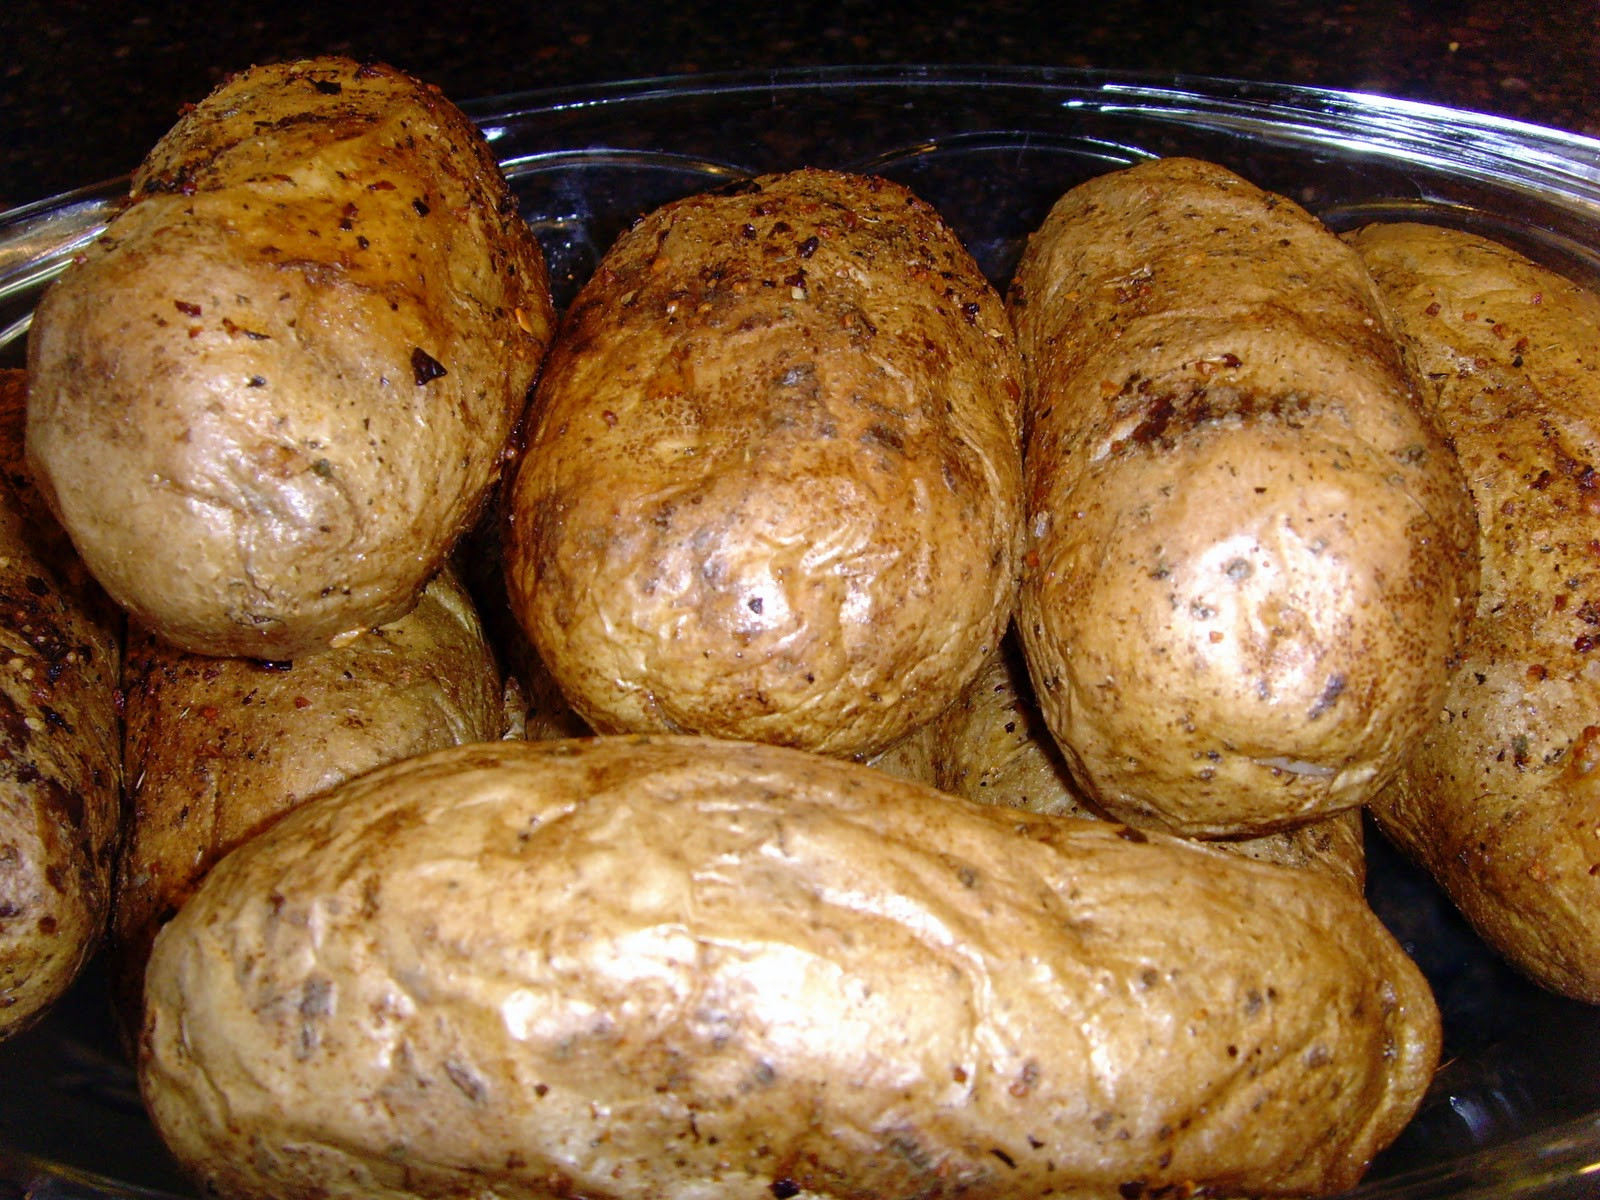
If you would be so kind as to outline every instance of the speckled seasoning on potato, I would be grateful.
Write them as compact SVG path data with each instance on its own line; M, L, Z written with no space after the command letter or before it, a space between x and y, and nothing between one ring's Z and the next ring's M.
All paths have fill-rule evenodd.
M254 68L233 77L181 118L134 175L130 200L40 303L31 332L28 450L44 491L94 574L145 626L191 652L287 660L396 618L409 609L482 503L554 326L543 256L479 131L435 90L391 68L330 57Z
M430 583L410 613L346 645L285 663L192 655L160 641L136 625L130 631L126 656L124 762L129 784L130 829L116 875L110 960L115 1013L130 1043L137 1035L145 961L157 931L222 855L311 797L373 767L443 746L500 737L505 717L499 670L471 601L453 571L447 568Z
M157 940L148 976L140 1080L155 1124L206 1194L227 1197L583 1197L968 1196L1298 1195L1347 1187L1410 1116L1437 1061L1438 1015L1421 974L1356 896L1337 884L1119 826L972 805L866 767L771 745L666 736L458 746L377 770L305 805L223 860Z
M1371 270L1425 376L1426 394L1460 457L1479 512L1483 581L1475 622L1439 715L1395 784L1371 803L1382 829L1431 871L1488 943L1545 987L1594 1004L1600 999L1600 542L1600 298L1505 246L1465 232L1411 224L1371 226L1349 237Z
M535 394L528 445L514 484L507 558L510 598L534 644L578 713L600 732L686 731L785 744L842 756L870 757L947 706L998 639L1012 611L1020 504L1019 365L1000 300L950 229L909 190L881 179L805 169L678 201L648 215L614 245L568 312Z
M122 831L120 731L116 697L121 658L122 619L84 570L22 467L25 376L20 370L0 372L0 1040L18 1033L39 1019L73 982L101 942L109 906L114 857Z
M1008 297L1025 362L1027 538L1018 622L1044 715L1088 795L1124 821L1204 837L1267 832L1356 807L1392 778L1409 747L1433 721L1477 594L1473 507L1453 454L1424 410L1370 280L1356 255L1300 207L1211 164L1167 158L1096 178L1064 195L1028 244Z
M914 757L907 749L890 769L909 759L911 766L900 771L912 778L923 778L942 790L976 802L1065 817L1099 820L1108 818L1083 795L1039 711L1018 639L1008 636L957 702L920 732ZM1212 840L1214 848L1279 865L1320 872L1362 894L1367 874L1361 810L1349 810L1292 828L1248 838Z

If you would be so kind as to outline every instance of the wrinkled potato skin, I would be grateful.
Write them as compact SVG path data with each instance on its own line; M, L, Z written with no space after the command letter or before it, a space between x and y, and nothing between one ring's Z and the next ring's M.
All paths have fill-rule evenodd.
M230 79L179 121L135 174L131 201L40 304L31 334L28 451L52 504L96 577L145 626L191 652L288 660L406 613L479 507L554 326L543 257L478 131L434 90L390 68L329 58L252 69Z
M1082 795L1037 706L1020 644L1009 635L953 707L925 727L920 749L927 762L926 775L907 775L972 801L1064 817L1101 820L1108 818ZM1210 842L1216 849L1275 864L1320 872L1363 895L1366 876L1364 833L1360 810L1352 810L1287 830L1254 837Z
M499 673L471 601L451 570L432 581L411 613L346 645L286 664L193 655L161 642L136 625L130 632L127 656L124 759L130 784L131 830L118 869L112 933L112 978L115 1009L124 1030L137 1036L145 962L157 931L223 855L305 801L376 766L448 745L500 737L505 717Z
M1001 301L956 238L925 202L885 180L808 169L673 203L653 213L618 240L569 311L535 395L528 444L513 490L507 576L514 610L574 709L598 732L687 732L784 744L844 757L871 757L948 705L998 640L1012 608L1020 506L1019 369Z
M88 576L30 481L23 464L24 372L0 371L0 948L0 1040L16 1034L37 1020L73 981L102 940L109 904L114 857L122 830L120 736L116 697L122 647L121 617Z
M585 1196L594 1198L832 1196L1115 1196L1131 1186L1290 1196L1349 1185L1413 1111L1437 1059L1437 1012L1423 978L1364 906L1338 885L1130 829L975 806L856 764L771 746L671 736L458 747L378 770L304 806L223 861L158 939L149 972L140 1079L155 1123L207 1193L226 1197Z
M1482 936L1511 962L1550 989L1600 1004L1600 662L1600 574L1594 549L1600 499L1600 299L1507 248L1467 233L1416 225L1367 227L1349 239L1366 260L1429 384L1427 394L1460 457L1480 515L1483 588L1474 625L1438 717L1398 780L1371 804L1381 827L1436 877Z
M1096 178L1065 195L1027 246L1009 297L1027 370L1027 556L1017 619L1044 714L1087 794L1123 821L1200 837L1265 833L1356 807L1393 776L1406 750L1432 722L1475 595L1474 512L1451 452L1423 410L1372 286L1355 254L1300 208L1210 164L1168 158Z

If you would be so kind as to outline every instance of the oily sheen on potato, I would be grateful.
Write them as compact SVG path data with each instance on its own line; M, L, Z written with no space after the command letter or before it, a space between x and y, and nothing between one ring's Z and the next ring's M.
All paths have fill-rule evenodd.
M454 747L377 770L299 808L220 863L157 940L147 980L141 1087L158 1129L207 1195L227 1197L662 1197L1121 1196L1189 1189L1215 1195L1298 1195L1347 1187L1413 1112L1437 1060L1438 1015L1421 974L1349 888L1122 826L975 806L865 766L783 748L694 737L617 737Z
M288 662L202 656L178 650L136 626L131 630L126 654L123 758L128 778L129 834L117 871L110 954L113 1000L121 1027L137 1037L145 961L157 931L223 855L305 800L373 767L447 745L494 739L503 733L504 703L498 667L470 598L448 566L429 585L410 613L344 646Z
M1089 797L1123 820L1200 837L1262 833L1357 807L1394 775L1405 753L1434 719L1476 594L1474 512L1454 456L1423 408L1373 287L1356 255L1300 207L1211 164L1167 158L1098 177L1064 195L1028 243L1008 297L1027 371L1027 536L1018 624L1044 716Z
M22 464L25 378L21 371L0 371L0 690L0 1040L31 1026L68 988L100 944L109 908L114 857L120 836L121 765L117 693L122 631L119 614L87 575L32 484Z
M325 58L253 68L231 78L179 120L135 174L129 202L41 301L29 340L28 450L43 489L94 575L143 625L190 652L287 660L403 615L441 564L499 471L502 454L554 325L543 257L478 130L435 90L389 67Z
M531 640L579 714L599 732L680 731L780 743L842 756L870 757L947 706L998 640L1011 614L1020 505L1019 366L1000 300L954 235L925 202L887 180L808 169L678 201L650 214L617 241L571 308L536 391L527 446L515 480L507 554L509 594Z
M1600 565L1595 534L1600 508L1600 298L1507 247L1466 232L1409 224L1369 226L1349 238L1370 269L1425 377L1425 393L1461 458L1479 514L1483 583L1476 618L1439 714L1394 785L1374 798L1372 810L1384 830L1431 871L1487 942L1546 988L1600 1004Z

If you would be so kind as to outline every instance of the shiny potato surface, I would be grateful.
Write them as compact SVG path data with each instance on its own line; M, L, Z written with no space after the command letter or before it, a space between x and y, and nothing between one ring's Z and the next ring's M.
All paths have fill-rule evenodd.
M31 331L28 450L46 494L96 578L144 625L190 652L289 660L405 614L478 509L554 326L543 257L478 130L436 91L393 69L335 57L258 67L232 77L182 118L135 173L130 201L41 302Z
M862 766L773 746L679 737L615 737L563 742L504 742L443 750L369 773L302 807L222 861L158 938L149 972L140 1078L157 1126L207 1194L227 1197L544 1196L639 1197L1123 1196L1191 1188L1222 1195L1296 1195L1348 1186L1409 1116L1436 1063L1438 1018L1424 979L1365 907L1342 886L1153 834L972 805Z
M870 757L947 706L999 638L1013 605L1019 506L1018 365L1001 302L952 232L912 193L885 180L807 169L676 202L645 217L611 249L568 313L536 392L528 443L514 486L507 558L511 601L536 648L578 713L599 732L681 731L780 743L842 756Z
M1044 716L1088 796L1122 820L1200 837L1265 833L1359 806L1394 775L1404 754L1433 720L1476 596L1474 512L1454 456L1416 397L1414 384L1359 258L1301 208L1214 165L1168 158L1098 177L1064 195L1028 244L1008 296L1027 370L1027 539L1018 623Z
M378 765L448 745L500 737L505 719L499 672L471 600L449 568L431 582L411 612L342 646L287 663L193 655L166 644L136 625L130 632L127 652L124 757L129 783L130 830L118 867L111 950L113 997L123 1029L137 1032L145 962L157 931L222 856L304 801Z
M1596 538L1600 491L1600 298L1506 247L1469 233L1411 224L1368 227L1349 238L1371 270L1428 382L1426 392L1461 459L1479 514L1483 582L1475 622L1437 718L1396 783L1373 800L1372 811L1388 834L1431 871L1484 938L1519 968L1552 990L1600 1004L1600 567Z
M36 1022L67 989L102 941L109 905L114 857L122 831L120 731L117 708L122 632L121 617L88 576L34 488L22 462L25 378L21 371L0 371L0 1040Z

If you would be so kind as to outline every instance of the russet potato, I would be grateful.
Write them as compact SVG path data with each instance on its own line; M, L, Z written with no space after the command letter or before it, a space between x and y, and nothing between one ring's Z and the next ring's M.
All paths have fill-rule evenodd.
M472 602L453 570L444 569L405 616L340 647L285 663L194 655L167 644L136 625L130 630L126 655L123 758L128 776L129 834L118 864L110 955L113 1001L125 1035L138 1029L145 962L158 929L185 901L215 862L302 802L376 766L447 745L490 740L501 735L505 721L504 695L497 665Z
M688 732L785 744L850 758L875 755L946 707L998 640L1012 611L1020 505L1019 366L999 297L937 214L904 188L880 179L807 169L685 199L649 214L617 241L573 304L535 392L526 447L512 490L506 559L510 600L534 646L578 714L599 732Z
M1412 1113L1437 1062L1439 1018L1423 976L1347 886L1126 827L974 805L860 765L769 745L669 736L577 740L498 743L441 750L361 776L296 810L221 862L157 939L147 979L140 1080L156 1124L206 1194L234 1197L628 1197L1121 1196L1193 1189L1207 1194L1296 1196L1349 1186Z
M121 616L88 576L34 487L22 461L25 379L22 371L0 371L0 726L0 1038L10 1037L36 1022L73 982L102 941L110 903L114 858L122 833L120 728L116 701L124 631Z
M1426 379L1425 393L1461 459L1479 514L1483 584L1475 621L1436 718L1394 785L1374 797L1371 809L1384 830L1431 871L1483 937L1512 963L1550 989L1600 1004L1600 558L1596 542L1600 503L1600 297L1500 244L1461 231L1411 224L1369 226L1349 238L1370 269Z
M42 488L95 577L146 627L190 652L290 660L405 614L481 506L554 326L543 255L477 128L435 90L394 69L333 57L254 68L231 78L179 120L134 175L131 199L40 302L30 336L27 447Z
M1097 177L1065 194L1029 241L1008 294L1027 375L1027 541L1017 621L1044 716L1087 795L1123 821L1195 836L1246 836L1288 827L1358 807L1394 776L1408 750L1433 721L1476 597L1475 513L1454 455L1425 409L1365 269L1353 251L1300 207L1209 163L1166 158Z

